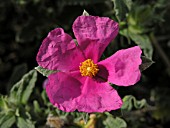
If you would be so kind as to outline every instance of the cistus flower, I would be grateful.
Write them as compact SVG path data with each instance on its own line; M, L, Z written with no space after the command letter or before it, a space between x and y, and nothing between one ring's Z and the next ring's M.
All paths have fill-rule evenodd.
M39 65L44 68L51 70L56 70L57 72L52 74L48 76L48 83L46 87L46 91L50 101L52 104L61 110L68 112L74 111L76 110L89 113L94 112L102 112L114 110L119 109L122 105L122 101L116 90L108 83L112 83L119 86L129 86L134 84L139 81L141 74L139 68L140 63L141 65L141 58L140 58L142 51L138 46L118 51L113 55L105 60L99 61L101 56L105 49L111 41L115 38L118 33L119 28L117 23L110 19L105 17L89 16L79 16L74 22L72 28L77 41L77 43L67 34L66 34L62 28L57 28L51 31L48 35L43 41L36 58Z

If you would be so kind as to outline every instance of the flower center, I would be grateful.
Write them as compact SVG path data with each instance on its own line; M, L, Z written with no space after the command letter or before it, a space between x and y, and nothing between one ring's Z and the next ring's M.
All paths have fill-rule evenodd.
M87 76L91 77L95 76L98 72L99 71L98 66L97 64L94 64L93 60L89 59L85 60L84 62L80 63L79 70L80 68L80 72L82 76Z

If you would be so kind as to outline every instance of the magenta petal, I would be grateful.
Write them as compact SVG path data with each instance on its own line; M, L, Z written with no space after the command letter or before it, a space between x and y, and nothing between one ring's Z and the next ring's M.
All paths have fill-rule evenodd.
M80 72L79 70L75 70L77 71L73 71L68 73L71 77L75 78L82 83L83 86L85 79L86 81L86 77L83 77Z
M139 66L141 63L142 62L140 57L142 52L140 48L141 47L136 46L134 47L122 50L117 51L115 54L108 58L98 63L99 67L100 65L106 68L108 72L107 80L112 83L121 86L128 86L133 85L140 80L141 75L140 71ZM102 71L97 75L99 75L103 76Z
M44 39L42 44L37 55L37 59L36 57L38 63L41 67L46 68L52 70L59 70L63 71L78 70L78 68L80 64L84 59L84 57L80 49L76 46L74 41L73 40L68 34L64 33L63 29L59 28L57 28L49 32L48 36Z
M97 62L100 58L105 49L110 42L115 38L118 33L118 28L119 30L118 23L110 19L105 17L89 16L80 16L74 21L73 26L73 31L80 47L84 52L87 59L88 58L94 60L94 62Z
M77 99L81 94L81 88L80 88L82 85L78 80L64 73L60 72L54 74L52 74L48 77L49 81L48 80L48 85L46 87L46 91L51 103L55 106L61 110L68 112L75 111L77 107Z
M110 86L107 82L98 82L88 77L85 82L82 89L82 93L80 97L79 96L78 105L78 111L87 112L89 113L94 112L102 112L114 110L119 109L122 105L122 101L118 94L116 90Z

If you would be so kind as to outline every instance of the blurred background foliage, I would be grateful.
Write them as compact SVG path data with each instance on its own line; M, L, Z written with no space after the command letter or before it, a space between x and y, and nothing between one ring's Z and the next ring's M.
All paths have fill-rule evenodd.
M134 128L167 128L170 124L170 49L170 17L169 13L170 9L170 1L162 0L96 0L57 0L53 1L47 0L9 0L3 1L1 0L0 5L0 95L0 128L16 127L23 128L55 127L60 128L62 127L77 128L123 128L127 127ZM127 48L138 44L143 50L143 55L155 62L150 68L142 72L142 80L135 86L126 88L121 86L118 91L122 98L123 98L124 104L121 110L113 111L109 113L97 113L88 115L85 113L80 113L76 112L72 113L65 113L58 110L50 104L43 87L43 82L46 78L33 69L37 64L35 58L42 41L46 36L49 31L57 27L62 27L68 33L74 37L72 30L72 24L76 17L83 14L82 13L85 9L90 15L101 16L107 16L119 22L120 29L119 34L113 42L112 41L105 51L102 59L111 55L116 51L123 48ZM146 68L150 62L150 61L145 60Z

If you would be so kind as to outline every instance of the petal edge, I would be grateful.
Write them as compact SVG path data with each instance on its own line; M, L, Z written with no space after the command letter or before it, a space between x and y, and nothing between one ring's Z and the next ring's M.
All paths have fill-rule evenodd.
M78 102L78 111L86 112L90 113L95 112L104 112L114 110L121 108L122 104L122 101L118 94L116 90L110 86L107 82L101 82L101 83L94 80L90 78L87 78L84 85L83 84L82 92L81 96L79 98L77 104Z
M73 26L73 31L76 38L81 49L84 51L86 58L91 59L95 62L98 62L102 54L109 43L115 38L118 33L119 28L118 23L106 17L90 16L80 16L74 21ZM94 49L96 50L93 50Z
M142 52L139 46L136 46L134 47L122 50L117 51L117 52L110 57L98 63L98 64L103 66L107 69L108 73L108 81L119 86L128 86L133 85L139 81L141 76L141 72L140 71L139 66L141 63L142 62L140 57Z
M73 39L67 34L66 34L62 28L57 28L49 32L48 36L44 39L37 55L36 59L38 63L41 67L46 68L52 70L56 70L67 71L74 70L78 69L79 64L84 60L84 56L82 52L76 45Z

